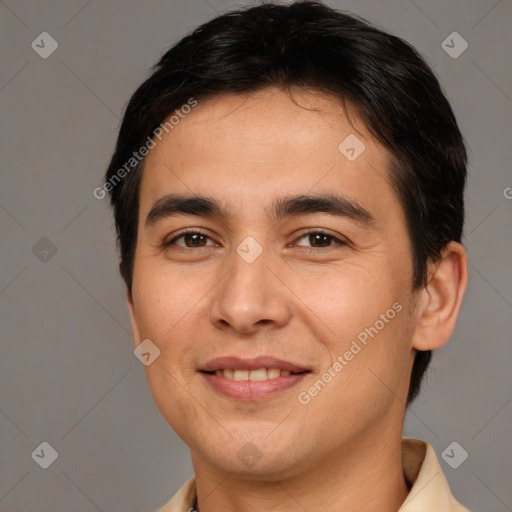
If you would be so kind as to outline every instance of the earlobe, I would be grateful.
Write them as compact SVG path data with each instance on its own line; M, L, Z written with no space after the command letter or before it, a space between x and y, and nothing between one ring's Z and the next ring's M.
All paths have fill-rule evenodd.
M440 259L432 266L428 283L422 291L418 305L416 329L414 333L412 347L421 351L437 349L444 345L449 339L453 333L467 283L468 276L466 251L460 243L450 242L443 251Z
M136 347L140 344L141 340L139 334L135 313L135 308L132 294L130 290L127 290L127 296L126 294L127 301L127 305L129 313L134 347Z

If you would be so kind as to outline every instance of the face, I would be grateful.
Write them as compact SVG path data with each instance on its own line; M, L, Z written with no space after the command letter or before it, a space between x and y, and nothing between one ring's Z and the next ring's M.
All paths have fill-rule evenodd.
M255 477L269 472L284 476L348 454L353 448L390 435L400 435L413 356L411 341L415 326L411 252L404 215L389 180L390 154L367 131L354 110L346 111L338 100L316 92L294 91L293 98L275 88L245 95L226 95L199 104L148 153L141 184L139 222L132 291L129 302L135 346L147 338L160 349L160 356L145 368L150 390L163 417L189 446L195 463Z

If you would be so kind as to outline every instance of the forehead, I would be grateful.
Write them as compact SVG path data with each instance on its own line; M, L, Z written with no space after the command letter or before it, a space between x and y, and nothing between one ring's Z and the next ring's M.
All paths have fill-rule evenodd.
M381 197L381 208L397 207L397 199L389 183L390 154L368 131L358 115L357 109L331 96L316 91L294 90L291 95L284 91L272 88L248 94L225 94L200 103L185 116L159 141L146 158L141 188L141 215L145 214L154 202L166 193L209 194L234 208L249 200L253 207L264 207L268 200L284 193L301 194L306 192L331 193L336 189L343 194L362 197L364 202L376 195Z

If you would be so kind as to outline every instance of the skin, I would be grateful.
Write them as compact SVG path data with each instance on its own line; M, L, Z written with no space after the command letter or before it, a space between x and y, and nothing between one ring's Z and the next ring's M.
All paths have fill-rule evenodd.
M199 511L289 511L304 510L385 512L398 510L409 492L401 468L401 436L410 373L416 350L436 349L450 339L467 281L466 256L461 244L449 243L440 261L429 266L429 284L421 290L412 293L412 255L403 212L388 178L390 153L371 136L351 106L347 112L338 100L315 91L294 90L292 94L272 88L249 94L223 96L198 104L147 156L141 187L138 235L132 289L127 295L135 346L148 337L162 352L145 370L150 390L162 415L189 447L195 472ZM249 358L268 354L312 370L299 385L262 400L241 402L217 394L197 371L209 360L226 354ZM339 193L365 208L375 220L372 227L344 216L319 212L273 220L265 214L274 199L288 195L326 194ZM173 215L146 226L146 217L157 200L169 193L207 196L217 199L232 216L227 220L199 215ZM309 389L366 327L372 326L397 301L403 308L306 406L297 400L298 393ZM352 163L337 148L350 133L365 143L366 150ZM238 245L250 235L264 250L254 262L248 263L235 252ZM255 446L261 457L250 467L236 455L248 442ZM172 240L185 228L199 229L206 237L180 238L164 248L163 243ZM334 238L304 236L307 230L321 231Z

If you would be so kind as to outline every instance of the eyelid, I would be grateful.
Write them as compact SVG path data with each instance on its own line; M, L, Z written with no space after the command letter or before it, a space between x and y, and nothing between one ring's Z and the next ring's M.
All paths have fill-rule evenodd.
M301 233L296 236L296 240L300 239L306 236L316 234L321 234L326 235L332 239L336 243L332 245L327 247L314 248L316 247L307 247L299 245L299 247L304 247L309 250L313 250L317 251L323 249L325 250L334 248L337 244L343 246L349 245L351 243L347 238L337 234L334 234L328 230L324 228L310 228Z
M213 241L211 236L203 230L199 228L186 228L177 233L173 234L171 238L165 237L161 245L164 249L168 247L173 244L176 240L189 233L202 235ZM182 249L189 250L195 250L191 247L180 246L176 246ZM206 247L212 247L211 245Z
M349 240L337 234L334 234L324 228L309 228L295 236L295 240L299 240L309 235L318 234L326 235L331 238L334 244L326 247L309 247L298 245L297 246L307 250L314 251L325 250L334 248L336 245L341 246L345 246L350 244ZM189 233L202 235L215 243L211 236L206 232L199 228L186 228L173 235L171 239L165 238L161 245L163 249L164 249L174 244L176 240ZM177 245L175 246L185 250L195 250L196 248ZM199 248L212 247L212 245L197 247Z

